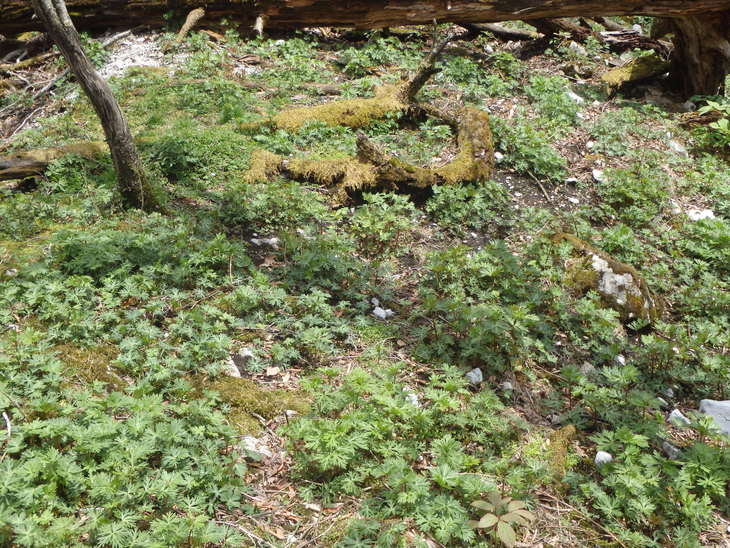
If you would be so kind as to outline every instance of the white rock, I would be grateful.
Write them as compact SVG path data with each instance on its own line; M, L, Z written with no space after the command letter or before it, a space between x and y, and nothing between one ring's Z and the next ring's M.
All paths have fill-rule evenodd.
M403 390L406 401L415 407L420 408L421 404L417 395L411 388L406 386Z
M227 375L232 377L241 378L241 373L239 369L230 356L226 361L224 365L223 373Z
M720 401L705 399L700 402L699 411L713 418L716 425L724 434L730 435L730 400Z
M691 209L686 211L687 215L691 221L698 221L706 219L714 219L715 217L713 210L705 209L701 210L697 209Z
M5 270L5 274L6 276L11 278L17 276L18 272L18 270L14 268L13 268Z
M249 241L257 246L267 245L275 249L278 249L280 241L276 236L271 238L253 238Z
M567 184L576 184L580 181L577 178L573 177L566 179L565 182Z
M686 148L682 144L675 140L670 140L668 144L671 151L688 159L689 154Z
M251 360L255 359L255 354L248 348L243 348L229 358L235 366L240 370L241 368L245 368Z
M382 320L386 320L394 315L394 312L390 309L384 309L379 306L375 306L372 312L374 316Z
M603 451L598 451L595 456L594 461L595 465L599 467L605 464L612 462L613 457L610 453Z
M590 150L591 150L594 148L595 144L593 141L588 141L586 144L586 148Z
M372 297L370 303L371 301L372 306L376 307L380 306L380 302L378 298L374 297Z
M595 181L601 183L606 181L606 179L604 171L599 169L593 169L592 171L592 175Z
M581 45L574 41L571 41L568 46L568 49L573 52L579 55L583 56L587 56L587 50Z
M577 104L581 104L585 102L585 100L580 96L574 92L572 91L567 91L567 96Z
M497 162L499 162L503 160L504 158L504 154L498 151L494 153L494 156Z
M475 368L465 374L466 378L467 378L471 385L477 386L483 382L483 374L480 368Z
M241 441L241 446L244 450L257 453L265 457L270 458L274 455L269 448L263 443L258 439L252 436L244 436Z
M622 274L614 272L606 260L595 254L592 257L592 266L600 275L598 290L603 296L609 296L614 299L618 305L622 306L626 305L629 295L642 298L641 290L631 274L626 272Z
M633 25L632 26L632 30L635 32L639 34L643 34L643 30L640 24L635 24Z
M671 424L678 427L686 427L691 425L691 421L678 409L674 409L669 415L668 419Z
M578 198L572 197L568 197L568 201L576 205L580 203L580 201Z
M490 54L494 53L494 48L490 45L488 44L484 46L485 53L486 52Z
M622 355L617 355L615 358L615 362L619 365L623 366L626 364L626 360L624 356Z

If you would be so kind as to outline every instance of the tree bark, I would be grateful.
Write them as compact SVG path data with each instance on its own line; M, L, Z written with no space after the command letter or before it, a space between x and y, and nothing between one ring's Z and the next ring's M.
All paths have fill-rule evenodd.
M730 12L717 14L690 16L672 20L675 48L670 73L670 77L678 92L684 96L720 94L724 89L726 76L730 71Z
M32 0L33 8L45 26L46 30L63 55L100 119L111 154L117 176L119 191L126 203L133 207L144 209L152 209L157 206L145 174L127 122L108 84L97 72L83 50L79 36L70 18L63 0Z
M593 0L297 0L67 0L80 30L101 30L113 27L129 27L144 24L164 24L164 15L174 8L183 16L196 8L205 8L207 21L217 21L222 17L252 26L258 16L266 16L266 29L285 29L315 26L341 26L365 29L412 24L431 24L435 18L440 22L471 23L586 16L643 15L662 17L680 17L688 15L705 15L712 12L730 11L730 0L617 0L610 2ZM29 30L41 30L41 23L31 19L33 12L26 0L3 0L0 4L0 33L8 35Z

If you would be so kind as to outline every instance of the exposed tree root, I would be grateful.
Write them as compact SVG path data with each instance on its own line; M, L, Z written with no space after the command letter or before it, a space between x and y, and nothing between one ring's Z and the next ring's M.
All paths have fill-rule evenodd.
M669 72L670 67L670 63L661 58L655 54L651 55L643 56L633 60L625 65L611 70L601 76L601 80L607 84L610 90L614 91L626 84L640 81Z
M456 130L458 150L456 157L444 166L434 169L416 166L381 151L361 132L357 139L357 156L353 158L326 160L319 158L287 159L264 150L259 150L254 153L249 171L244 174L243 180L247 182L262 182L279 173L293 179L309 180L328 187L335 187L334 198L337 202L345 201L350 191L380 188L394 189L403 187L424 188L439 184L457 184L488 179L494 170L493 142L487 113L473 108L465 108L456 116L442 112L429 105L419 105L415 97L431 76L440 70L434 65L453 36L448 36L439 42L434 39L434 46L411 79L401 84L379 87L374 98L338 100L321 105L284 110L268 122L281 129L296 130L315 120L333 126L343 126L357 129L390 115L410 117L425 115L437 118Z
M185 21L172 44L167 46L164 50L169 50L179 46L183 41L187 35L199 22L205 15L205 10L202 8L195 8L187 16Z

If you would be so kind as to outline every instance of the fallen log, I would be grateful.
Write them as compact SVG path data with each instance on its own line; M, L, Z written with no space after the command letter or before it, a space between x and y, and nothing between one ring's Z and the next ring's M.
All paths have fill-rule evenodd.
M642 0L618 0L611 2L592 0L421 0L417 2L405 0L94 0L66 0L78 30L95 30L142 25L162 26L171 10L183 16L198 8L206 9L205 22L217 22L223 17L251 31L257 19L265 22L267 29L287 29L328 26L373 29L403 25L430 24L435 20L442 23L484 23L515 20L536 20L587 16L594 17L629 15L645 15L673 19L675 32L675 60L672 71L674 80L685 95L700 94L709 95L718 93L724 86L725 76L730 70L730 0L664 0L649 2ZM0 4L0 33L8 35L41 28L40 22L32 18L33 12L28 0L3 0Z
M91 158L108 153L108 148L105 142L87 142L48 149L44 149L14 153L4 156L0 156L0 181L22 179L37 176L43 173L50 163L55 160L68 155L77 155L87 158Z

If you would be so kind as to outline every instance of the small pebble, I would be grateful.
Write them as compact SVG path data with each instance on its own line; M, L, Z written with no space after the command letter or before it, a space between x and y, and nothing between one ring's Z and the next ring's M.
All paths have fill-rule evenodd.
M705 209L701 210L697 209L691 209L686 212L688 217L692 221L698 221L708 219L714 219L715 217L713 210Z
M384 309L380 306L376 306L373 310L372 313L374 316L382 320L386 320L394 315L394 312L390 309Z
M508 381L504 381L506 382L503 382L499 385L502 390L507 391L511 391L514 389L512 383Z
M593 169L592 171L592 175L595 181L601 183L606 181L606 178L603 170L597 169Z
M605 464L612 462L613 457L610 453L603 451L597 451L594 461L595 465L600 467Z
M661 446L663 451L668 458L673 460L677 460L681 455L681 450L667 441L663 441Z
M580 201L578 198L572 197L568 197L568 201L576 205L580 203Z

